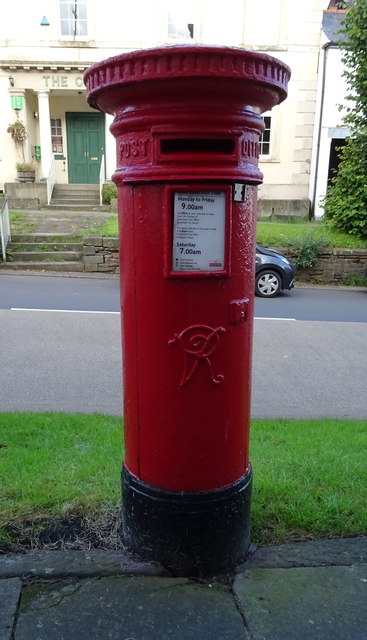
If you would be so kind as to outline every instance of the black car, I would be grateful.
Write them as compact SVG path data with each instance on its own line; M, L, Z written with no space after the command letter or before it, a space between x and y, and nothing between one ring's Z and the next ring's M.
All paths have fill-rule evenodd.
M273 250L268 249L258 244L256 246L256 268L255 295L268 298L277 296L284 289L290 290L294 285L294 270L290 261L282 254Z

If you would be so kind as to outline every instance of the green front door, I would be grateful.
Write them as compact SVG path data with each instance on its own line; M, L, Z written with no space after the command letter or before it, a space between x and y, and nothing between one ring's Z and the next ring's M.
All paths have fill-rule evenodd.
M90 184L97 184L99 180L100 169L102 156L104 152L104 115L100 113L66 113L68 156L68 169L69 183Z

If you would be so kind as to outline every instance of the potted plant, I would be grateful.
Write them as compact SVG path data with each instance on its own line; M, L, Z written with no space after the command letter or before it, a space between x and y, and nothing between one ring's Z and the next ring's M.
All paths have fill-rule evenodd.
M25 140L27 139L28 135L25 125L19 118L18 112L17 114L16 120L7 126L7 131L11 136L13 140L18 154L22 161L16 165L18 172L18 180L21 182L35 182L35 167L25 162ZM26 172L32 172L31 175L24 173Z
M20 162L16 164L17 172L17 178L19 182L35 182L35 166L31 163L24 162Z
M17 119L13 123L8 125L7 132L11 134L12 137L16 143L23 143L27 136L28 135L24 124L21 120Z

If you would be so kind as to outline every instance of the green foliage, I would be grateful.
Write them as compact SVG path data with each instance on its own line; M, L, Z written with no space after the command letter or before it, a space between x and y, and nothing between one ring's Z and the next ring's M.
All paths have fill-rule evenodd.
M347 277L344 281L345 285L361 287L367 287L367 277L364 277L360 275L354 274L356 275L351 275Z
M33 163L29 162L20 162L16 163L16 169L19 171L35 171L35 167Z
M6 252L6 259L9 263L10 262L14 261L14 257L13 250L8 246L7 245Z
M365 535L367 531L367 466L364 461L367 442L367 421L333 420L273 420L252 420L251 454L254 470L254 487L252 517L253 540L258 544L269 544L308 537ZM57 413L0 413L0 539L24 540L29 522L36 523L40 531L52 521L88 516L91 511L109 512L112 518L121 499L120 468L123 447L121 418L98 415L73 415Z
M341 160L337 176L333 179L324 202L324 218L329 224L346 233L367 240L367 158L361 158L360 142L356 139L349 139L340 154Z
M341 162L337 175L333 180L323 204L325 212L325 218L335 227L360 238L367 238L367 84L367 0L357 0L347 13L343 23L341 47L345 69L344 75L346 79L348 87L346 114L343 121L350 129L351 137L341 152Z
M254 471L254 486L252 504L252 540L258 544L272 544L291 539L301 539L309 536L318 537L350 535L351 530L359 535L367 532L367 510L363 507L367 496L367 468L364 451L367 444L367 421L319 420L253 420L251 427L251 455Z
M115 184L111 183L107 183L102 186L102 200L103 204L110 204L112 198L117 198L117 188Z
M16 143L23 143L28 136L24 123L17 118L13 123L9 124L7 128L7 132L11 134L12 137Z
M59 413L30 414L14 413L0 413L0 483L1 487L0 502L1 521L17 521L32 518L47 518L51 516L63 515L98 506L107 501L117 503L120 492L119 480L120 470L120 459L123 451L121 418L98 415L71 415Z
M293 260L297 268L303 268L312 267L316 264L318 256L321 250L329 244L328 239L324 236L316 235L312 230L306 234L292 240L288 240L288 246L291 246L295 252L295 256Z
M105 222L98 230L98 234L102 236L103 237L118 237L118 216L116 215L111 215Z
M84 236L94 234L104 237L113 238L117 238L119 234L118 233L118 216L115 214L110 215L105 221L88 229L84 230Z

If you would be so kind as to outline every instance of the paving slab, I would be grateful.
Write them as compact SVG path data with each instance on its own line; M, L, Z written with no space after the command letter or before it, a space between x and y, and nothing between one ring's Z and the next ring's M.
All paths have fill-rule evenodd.
M12 636L13 627L17 611L18 604L22 587L22 581L17 578L0 580L0 640L10 640Z
M341 538L314 540L296 542L275 546L264 546L253 549L249 559L238 568L238 572L251 568L284 568L314 566L330 566L335 565L346 566L359 563L367 563L367 537L363 536L351 538Z
M124 574L154 576L167 574L164 568L157 563L138 561L123 551L117 551L91 550L87 551L77 550L54 550L50 551L37 551L16 555L0 556L0 578L6 578L15 577L44 579L70 577L84 577L120 575Z
M221 585L204 585L182 578L166 578L117 577L30 585L23 588L14 640L67 640L71 639L86 640L200 640L245 640L243 618L236 606L230 590Z
M233 588L242 609L251 640L367 640L367 563L353 566L343 567L334 566L324 567L281 569L251 569L236 577Z

